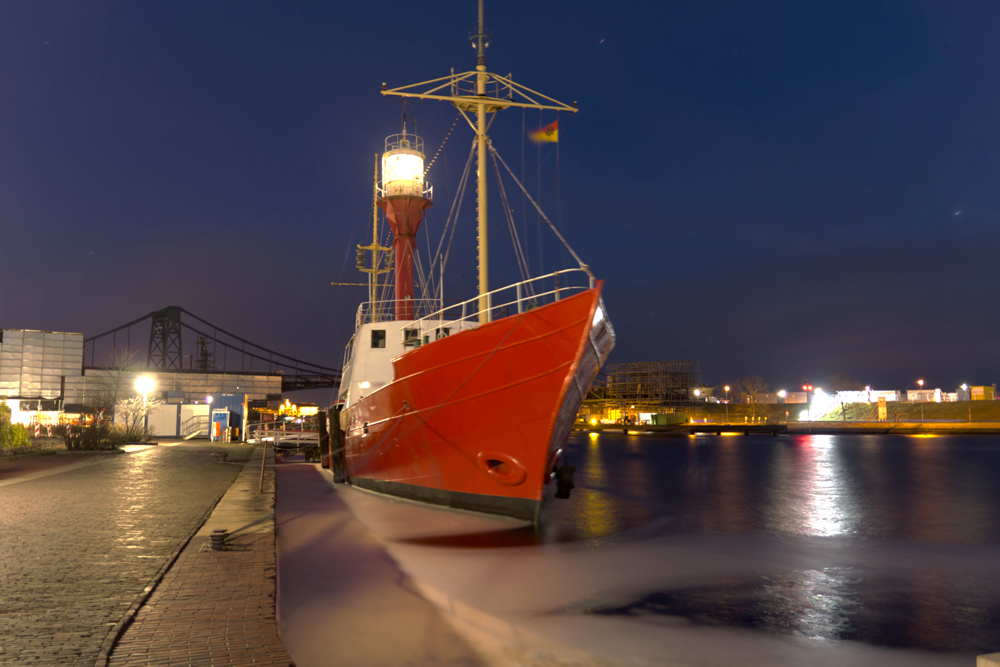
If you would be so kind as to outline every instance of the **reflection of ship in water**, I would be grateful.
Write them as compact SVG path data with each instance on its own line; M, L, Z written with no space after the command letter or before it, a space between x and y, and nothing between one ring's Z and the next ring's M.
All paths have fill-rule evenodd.
M489 289L486 188L488 167L492 165L506 217L511 215L500 175L505 174L534 202L489 141L487 129L495 112L511 107L573 112L576 108L556 101L486 69L483 8L480 0L476 70L382 92L387 96L448 101L454 105L476 134L453 210L457 211L470 177L476 181L479 252L478 297L446 307L443 292L444 268L450 243L433 258L422 282L424 298L415 298L414 270L420 266L415 237L434 195L426 180L422 140L406 130L387 139L375 200L393 233L394 297L379 300L376 288L385 248L378 243L377 218L373 244L358 249L372 252L370 300L358 308L355 332L345 351L343 378L335 409L340 411L346 473L349 482L368 489L430 503L489 512L538 521L545 483L557 477L563 492L572 466L560 462L561 451L591 382L614 345L614 333L601 299L602 286L539 207L538 212L580 266L532 278L514 226L511 235L522 280L499 289ZM455 221L450 214L441 237L451 228Z

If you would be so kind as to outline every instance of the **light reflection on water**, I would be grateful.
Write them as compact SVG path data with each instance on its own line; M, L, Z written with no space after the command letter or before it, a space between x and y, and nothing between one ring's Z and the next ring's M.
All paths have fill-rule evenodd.
M1000 438L964 436L925 439L906 436L823 436L662 437L605 433L572 436L566 451L577 470L572 500L566 501L547 500L546 514L557 527L561 540L596 539L641 526L654 518L670 517L671 532L728 533L758 532L821 537L859 536L942 543L1000 544L1000 485L995 484L995 471L1000 469Z
M1000 438L971 436L924 438L902 436L656 437L604 433L597 437L572 437L567 453L577 469L576 488L570 501L547 501L545 537L557 541L586 541L594 548L651 535L645 527L655 526L657 534L768 534L789 539L828 540L844 553L852 553L851 546L881 540L903 551L947 547L956 558L982 558L975 545L1000 545L1000 485L995 484L995 471L1000 470ZM683 616L695 622L720 623L821 640L847 639L882 645L943 651L982 652L1000 649L1000 579L930 559L904 571L860 557L850 566L804 568L643 595L628 603L592 610L601 614Z

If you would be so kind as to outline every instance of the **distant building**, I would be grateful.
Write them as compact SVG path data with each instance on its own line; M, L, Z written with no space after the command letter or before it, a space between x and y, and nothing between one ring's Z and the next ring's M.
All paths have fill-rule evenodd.
M83 334L19 329L0 329L0 399L45 401L50 402L63 400L66 383L82 377L83 373Z
M207 395L242 395L247 400L280 400L282 392L282 378L281 374L233 373L218 371L166 371L142 368L126 371L97 367L83 367L84 336L79 333L16 329L0 329L0 403L6 403L11 409L13 418L20 423L59 423L65 411L77 413L87 405L94 405L115 383L130 393L139 374L154 378L155 388L149 395L172 404L203 402Z
M675 361L645 362L611 364L606 367L607 386L607 399L622 404L638 404L646 406L686 405L695 399L694 390L702 387L700 375L700 362L696 360L679 360Z
M907 401L912 402L943 402L942 393L940 389L920 389L918 390L907 390Z
M957 401L995 400L996 396L996 386L975 386L963 385L956 390Z

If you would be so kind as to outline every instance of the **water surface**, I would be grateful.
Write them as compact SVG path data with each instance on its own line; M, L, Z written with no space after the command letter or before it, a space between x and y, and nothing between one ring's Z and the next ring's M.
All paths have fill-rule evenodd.
M568 448L571 463L577 467L576 488L570 501L547 500L542 540L551 543L581 543L596 549L668 535L767 537L776 558L804 545L837 553L837 565L746 574L689 587L643 593L632 598L594 603L587 613L626 616L648 621L680 617L694 623L738 627L823 640L853 640L881 646L974 654L1000 650L1000 438L984 436L896 436L848 435L667 437L602 433L572 435Z

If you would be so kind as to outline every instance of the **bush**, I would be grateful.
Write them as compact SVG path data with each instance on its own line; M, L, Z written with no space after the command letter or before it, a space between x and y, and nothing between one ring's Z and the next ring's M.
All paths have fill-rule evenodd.
M98 421L92 425L84 427L68 427L62 426L57 429L57 433L62 437L67 449L73 451L111 450L120 448L124 444L148 442L151 438L151 433L140 426L127 427L114 425L103 421Z
M17 424L12 424L10 420L11 414L10 408L5 405L0 405L0 455L7 455L25 453L41 447L33 443L26 428Z

